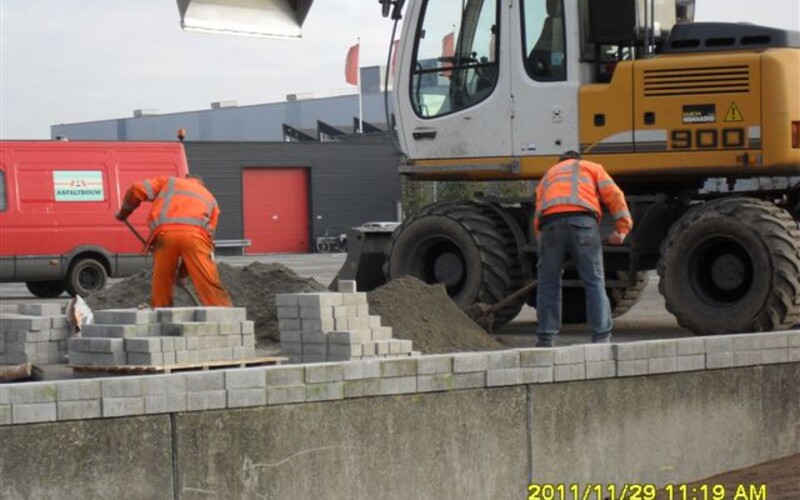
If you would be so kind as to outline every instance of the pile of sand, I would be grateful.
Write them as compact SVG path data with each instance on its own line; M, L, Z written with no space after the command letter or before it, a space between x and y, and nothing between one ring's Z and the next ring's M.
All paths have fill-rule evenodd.
M494 339L462 312L448 296L443 285L430 285L412 277L404 277L395 280L367 294L369 304L370 314L381 315L383 325L392 326L394 338L413 340L413 350L420 351L424 354L504 349L505 347Z
M424 353L440 353L502 349L503 347L463 313L447 295L443 285L429 285L411 277L405 277L391 282L367 294L371 314L382 316L382 324L393 327L394 338L413 340L413 349ZM312 278L303 278L284 265L253 262L242 268L219 262L218 267L222 281L230 293L235 306L247 308L247 318L255 322L255 335L260 346L267 346L279 342L279 334L275 298L277 294L327 291L326 287ZM142 304L150 304L151 270L145 270L85 299L92 310L136 307ZM194 305L183 290L176 288L174 292L174 305L178 307Z
M283 293L295 293L325 291L326 287L311 278L303 278L282 264L267 264L255 262L243 267L232 266L224 263L217 264L221 279L228 290L235 306L247 308L247 318L255 322L255 334L257 340L261 345L279 341L275 295ZM151 287L151 270L144 270L85 299L92 310L136 307L142 304L149 304ZM194 305L183 290L176 288L174 292L174 303L176 307Z

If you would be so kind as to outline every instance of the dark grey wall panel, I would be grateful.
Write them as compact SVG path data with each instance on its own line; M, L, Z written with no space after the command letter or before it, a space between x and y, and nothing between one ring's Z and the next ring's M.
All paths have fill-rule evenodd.
M386 139L377 142L373 136L368 140L349 140L345 142L301 142L295 143L273 142L186 142L185 147L190 171L202 177L219 202L222 213L216 237L220 239L243 239L242 169L254 167L273 168L284 167L304 167L309 169L309 206L312 248L316 238L327 228L334 234L367 221L396 221L396 207L401 199L400 178L397 172L400 158Z

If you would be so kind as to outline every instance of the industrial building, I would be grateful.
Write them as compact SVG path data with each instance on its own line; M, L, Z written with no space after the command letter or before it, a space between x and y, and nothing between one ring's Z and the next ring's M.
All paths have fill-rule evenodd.
M382 66L361 68L362 95L350 94L316 98L306 95L290 94L284 102L239 106L233 101L214 102L209 109L159 115L155 110L136 110L131 117L80 123L52 125L51 137L76 140L173 141L179 128L186 129L185 149L190 170L201 177L217 198L222 212L216 239L249 243L246 247L219 248L224 253L302 253L316 250L317 238L344 233L347 228L371 221L395 221L400 219L401 190L398 170L400 155L389 143L386 133Z
M358 132L361 120L364 134L386 131L386 118L383 89L384 66L361 67L361 95L354 93L317 97L307 94L289 94L285 101L241 106L235 101L213 101L208 109L164 114L152 109L137 109L128 117L87 122L51 125L51 137L75 140L114 140L129 141L174 140L177 129L184 128L190 141L329 141L339 136Z

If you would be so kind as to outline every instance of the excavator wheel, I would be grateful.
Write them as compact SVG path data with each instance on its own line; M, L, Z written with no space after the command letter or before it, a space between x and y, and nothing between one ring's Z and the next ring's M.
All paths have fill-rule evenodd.
M736 197L711 202L691 209L674 224L662 245L658 271L660 278L659 290L665 298L667 309L676 316L679 324L697 334L718 334L780 330L787 329L800 322L800 229L790 213L771 203L751 198Z
M633 284L626 287L605 288L608 295L613 317L621 316L630 310L641 298L642 292L646 287L649 280L649 275L646 271L636 272L636 278ZM580 324L587 322L585 292L584 288L563 288L562 293L562 324ZM618 280L627 280L627 272L618 270L612 278Z
M429 284L440 283L445 286L448 294L460 308L465 309L476 303L493 304L515 291L522 286L519 266L511 252L514 244L512 235L499 216L491 209L475 203L463 202L447 202L429 206L408 219L394 232L392 245L386 261L385 273L388 280L406 276L413 276ZM496 328L514 318L523 305L521 301L495 313L494 326Z

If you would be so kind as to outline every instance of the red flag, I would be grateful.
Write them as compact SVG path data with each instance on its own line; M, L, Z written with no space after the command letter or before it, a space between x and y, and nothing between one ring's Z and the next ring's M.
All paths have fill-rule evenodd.
M444 36L442 40L442 58L453 58L455 53L454 40L454 32L450 32L450 33ZM444 68L449 68L453 66L452 62L442 62L441 67ZM450 76L451 72L452 71L446 70L442 72L442 76Z
M391 73L394 74L395 72L397 59L397 55L399 46L399 40L395 40L393 43L392 48L391 70Z
M358 85L359 77L359 52L360 44L358 43L349 48L346 60L345 75L347 83L354 85Z

